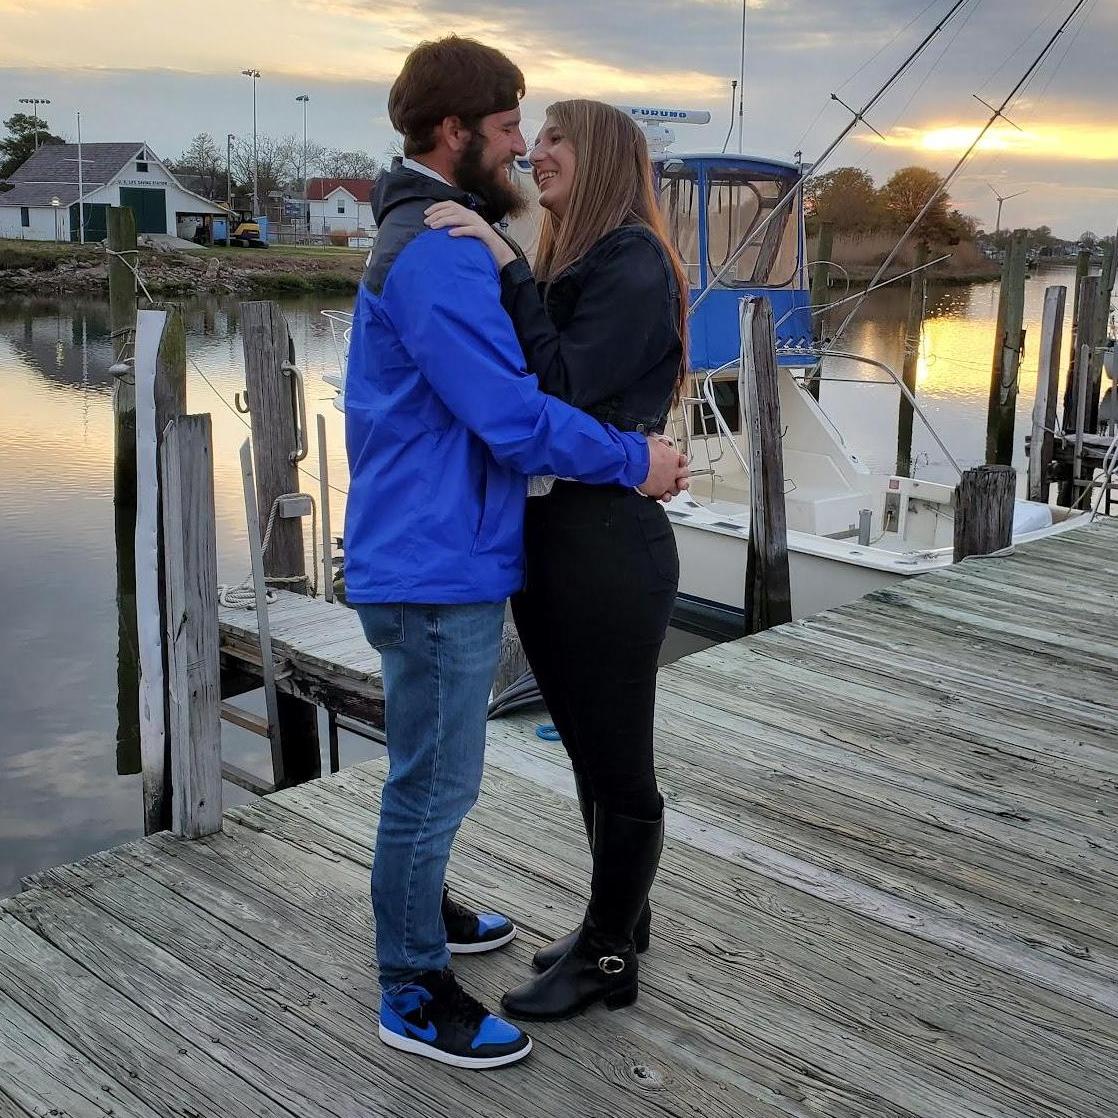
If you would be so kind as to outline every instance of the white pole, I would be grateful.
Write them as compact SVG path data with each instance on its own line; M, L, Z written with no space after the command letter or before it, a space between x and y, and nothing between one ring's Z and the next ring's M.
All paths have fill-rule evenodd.
M80 110L77 114L78 179L79 193L78 203L79 215L79 235L81 244L85 245L84 222L84 186L81 131Z
M252 77L253 105L253 195L254 211L253 218L256 219L259 215L258 166L257 125L257 90L256 86L258 74L255 70Z

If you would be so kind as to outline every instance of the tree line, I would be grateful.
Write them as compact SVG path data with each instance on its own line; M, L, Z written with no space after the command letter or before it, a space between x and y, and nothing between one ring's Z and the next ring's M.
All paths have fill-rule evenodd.
M297 193L302 189L304 151L302 139L294 136L276 137L258 134L256 148L259 194L265 198L270 192ZM179 157L169 161L168 166L177 173L192 174L200 177L204 191L216 196L224 196L227 170L225 144L220 144L207 132L197 134ZM364 152L343 150L308 141L306 148L306 177L355 178L375 178L381 171L380 161ZM228 166L234 193L251 192L254 166L252 139L236 138L229 148Z
M933 170L918 166L909 166L895 171L880 188L866 170L855 167L842 167L810 180L806 187L806 200L810 232L822 221L830 222L836 233L901 232L909 226L942 184L942 178ZM936 201L915 230L915 237L930 245L950 245L976 238L979 227L977 220L953 207L946 191Z
M271 191L298 193L302 186L304 154L302 140L294 136L276 137L257 135L258 187L263 198ZM38 146L65 143L65 139L52 133L42 115L36 120L32 115L20 112L3 121L7 134L0 142L0 181L6 179L34 154L38 133ZM224 197L226 182L226 145L218 142L207 132L197 134L179 157L165 161L169 169L176 173L192 174L200 177L204 192L216 197ZM381 170L380 161L364 152L344 150L309 141L306 148L307 176L375 178ZM253 147L251 139L238 139L229 146L229 168L234 191L239 194L251 191L253 179Z

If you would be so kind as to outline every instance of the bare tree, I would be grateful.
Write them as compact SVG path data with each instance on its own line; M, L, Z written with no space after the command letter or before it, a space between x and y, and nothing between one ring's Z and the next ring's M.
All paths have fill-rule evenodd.
M301 171L302 149L301 141L292 136L278 138L257 135L258 186L261 197L266 198L270 192L289 190L299 181ZM250 187L253 180L253 146L251 138L238 140L233 144L231 161L233 177L242 187Z
M319 173L324 177L339 178L376 178L382 169L378 159L363 152L334 149L322 149L315 166Z
M211 195L217 190L219 181L224 175L225 168L223 156L212 136L204 132L196 135L178 159L174 161L173 168L177 171L196 175L201 178L204 193Z

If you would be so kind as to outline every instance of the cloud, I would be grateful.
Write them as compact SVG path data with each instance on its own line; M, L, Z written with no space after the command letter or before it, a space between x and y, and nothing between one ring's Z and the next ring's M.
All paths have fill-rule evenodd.
M1056 159L1072 162L1118 161L1118 125L1111 123L1061 123L1035 124L1019 128L1002 125L991 128L978 144L977 151L1021 159ZM960 155L971 145L980 132L980 127L972 125L935 124L920 127L900 126L883 136L871 135L858 136L862 142L918 153L946 153Z

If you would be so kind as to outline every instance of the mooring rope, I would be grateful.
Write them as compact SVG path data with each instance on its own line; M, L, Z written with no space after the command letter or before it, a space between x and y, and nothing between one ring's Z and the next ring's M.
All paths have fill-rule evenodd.
M313 573L288 576L266 576L265 583L270 587L306 584L311 597L318 597L318 529L317 506L314 496L308 493L294 492L279 495L272 504L261 546L262 555L267 553L281 502L287 499L305 497L311 502ZM230 608L256 609L255 589L251 574L239 584L234 586L222 584L218 588L218 600L220 605ZM269 606L277 600L274 590L269 588L265 594L265 601Z

